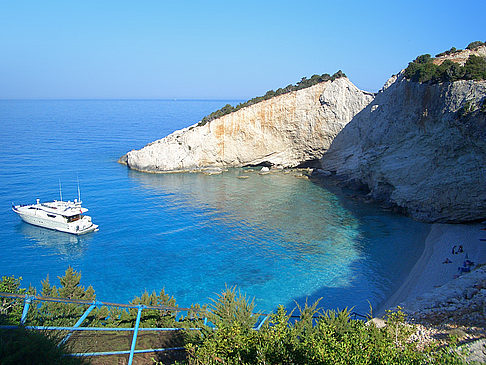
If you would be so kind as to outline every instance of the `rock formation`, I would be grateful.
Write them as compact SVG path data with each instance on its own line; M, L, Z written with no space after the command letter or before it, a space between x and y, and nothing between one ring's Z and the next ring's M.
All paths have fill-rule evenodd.
M401 207L413 218L428 222L461 222L478 220L486 218L486 81L460 81L436 84L421 83L408 81L401 74L391 79L368 106L354 117L338 135L321 161L323 169L334 172L348 183L368 185L371 197Z
M196 125L177 131L166 137L149 144L142 149L130 151L120 159L120 163L125 163L131 168L142 171L155 172L201 169L207 167L238 167L252 165L268 165L284 167L293 167L310 164L320 159L338 133L349 121L373 99L373 94L358 90L347 78L343 77L333 81L323 82L307 88L278 96L241 109L200 126Z
M175 132L138 150L129 152L119 160L136 170L152 172L197 170L206 168L235 167L254 165L287 167L318 166L320 161L323 176L334 173L348 184L368 187L370 197L400 208L414 218L425 222L462 222L486 219L486 81L467 80L438 83L421 83L407 80L402 72L389 80L373 100L373 95L359 90L345 77L281 95L238 110L203 125L195 125ZM474 50L456 52L433 59L437 65L447 59L463 64L470 55L485 56L486 46L482 45Z

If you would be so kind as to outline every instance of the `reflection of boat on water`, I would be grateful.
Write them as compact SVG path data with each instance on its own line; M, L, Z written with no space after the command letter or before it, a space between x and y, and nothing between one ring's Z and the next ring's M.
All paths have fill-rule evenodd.
M40 203L38 198L35 204L21 205L12 205L12 210L19 215L22 220L30 224L63 232L79 235L91 232L99 227L91 222L91 217L83 214L89 210L82 207L80 200L75 199L74 202L68 201L59 201L55 200L50 202Z
M73 235L62 232L51 230L47 230L43 228L29 224L21 223L19 227L20 232L28 239L35 242L41 247L54 250L61 255L71 258L81 257L86 250L88 241L92 239L92 235L83 236Z

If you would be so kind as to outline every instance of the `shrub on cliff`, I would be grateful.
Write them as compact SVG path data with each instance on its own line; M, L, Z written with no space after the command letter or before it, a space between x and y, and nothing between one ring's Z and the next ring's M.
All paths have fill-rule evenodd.
M482 80L486 79L486 58L478 56L471 55L466 62L464 66L464 78L472 80Z
M474 50L483 45L486 45L486 42L476 41L472 42L466 47L466 49L473 50Z
M425 82L430 81L436 78L437 76L438 67L433 63L430 54L425 54L420 56L419 56L412 62L408 66L405 70L404 76L409 79L416 82Z
M465 69L457 63L450 60L445 60L442 64L437 67L436 74L436 80L439 82L456 81L464 78L465 73Z
M439 57L452 54L462 51L459 48L459 50L454 47L451 47L451 49L447 51L442 52L436 55L435 57Z
M274 90L270 90L263 96L253 98L245 102L239 104L235 107L227 104L222 108L204 117L198 124L199 127L213 120L248 106L253 105L259 102L270 99L276 96L307 88L317 84L321 82L332 81L342 77L346 77L346 75L340 70L333 75L325 74L319 75L315 74L310 79L303 77L299 82L294 85L290 84L284 88L280 88L275 91Z
M438 65L434 64L433 59L429 54L418 56L413 62L410 62L404 73L404 77L416 82L429 82L433 83L442 82L451 82L459 80L486 80L486 59L483 57L474 55L470 55L464 66L450 60L445 60L442 64Z

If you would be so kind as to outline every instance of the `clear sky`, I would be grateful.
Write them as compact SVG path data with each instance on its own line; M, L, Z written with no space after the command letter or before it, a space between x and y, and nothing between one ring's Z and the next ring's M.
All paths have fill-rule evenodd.
M0 0L0 98L198 98L247 99L300 80L304 76L335 72L340 69L361 89L377 91L390 75L398 72L417 56L424 53L436 54L452 47L463 48L473 40L486 41L486 1L426 1L307 1L303 0L281 1L183 1L114 1L108 0L58 1Z

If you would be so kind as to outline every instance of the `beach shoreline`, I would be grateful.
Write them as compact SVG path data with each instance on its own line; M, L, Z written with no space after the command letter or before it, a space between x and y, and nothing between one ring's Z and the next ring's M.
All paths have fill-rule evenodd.
M406 310L418 307L417 302L421 301L425 295L446 284L454 284L454 280L459 276L468 275L460 272L459 268L463 267L466 259L474 263L470 270L474 270L478 265L486 264L486 241L481 241L486 238L485 224L436 224L432 225L430 231L425 240L425 247L421 256L411 270L404 282L394 294L380 306L376 312L378 316L384 316L385 310L394 308L399 305Z

